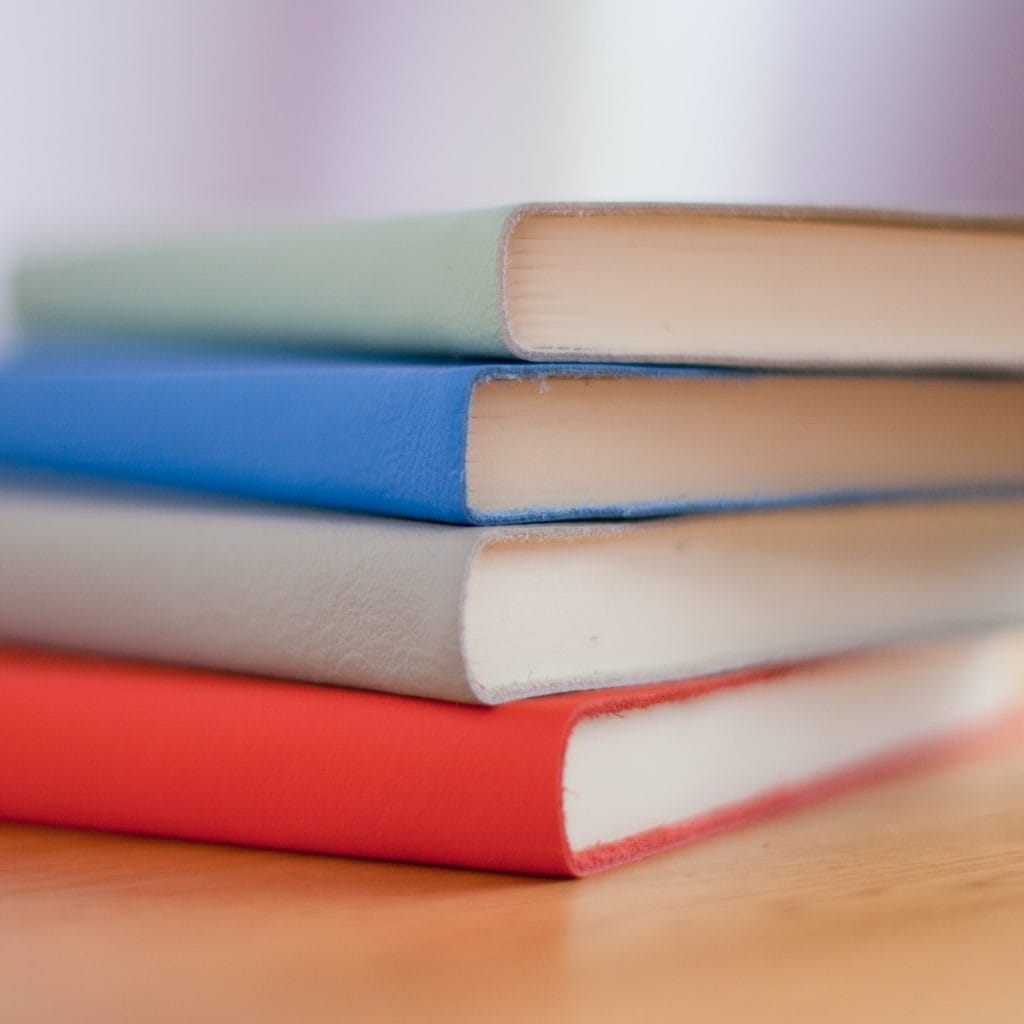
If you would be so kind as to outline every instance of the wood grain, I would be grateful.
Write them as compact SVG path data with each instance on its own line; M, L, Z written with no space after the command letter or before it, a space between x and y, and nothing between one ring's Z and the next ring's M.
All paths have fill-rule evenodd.
M834 800L829 804L583 882L550 881L8 825L0 828L0 1019L6 1022L233 1021L676 1021L681 1019L1019 1021L1024 1010L1024 736L999 751L925 775Z

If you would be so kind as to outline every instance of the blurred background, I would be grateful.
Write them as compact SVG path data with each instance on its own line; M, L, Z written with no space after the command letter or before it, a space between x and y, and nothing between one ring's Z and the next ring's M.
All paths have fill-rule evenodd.
M25 246L201 222L268 216L401 212L538 199L615 199L817 203L1019 214L1024 212L1024 4L1011 0L909 0L842 2L799 0L385 0L377 2L306 0L0 0L0 275ZM10 326L9 302L0 299L0 325Z

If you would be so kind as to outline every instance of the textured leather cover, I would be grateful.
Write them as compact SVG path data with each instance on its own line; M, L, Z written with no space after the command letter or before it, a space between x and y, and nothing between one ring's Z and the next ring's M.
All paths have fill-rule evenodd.
M360 361L297 356L237 357L167 352L78 354L65 352L25 355L0 370L0 462L298 504L466 524L663 515L708 508L777 506L855 498L907 496L908 491L870 494L839 485L827 493L786 493L768 489L744 496L729 495L699 504L671 494L660 502L573 507L541 505L511 513L485 514L468 503L466 458L468 422L474 389L479 382L496 379L577 377L698 377L712 390L758 380L754 374L677 369L541 364ZM953 479L937 482L931 494L965 491ZM989 489L1009 490L1009 476L991 481ZM974 382L972 388L1005 386L1004 382ZM915 386L929 388L929 378L921 378ZM971 493L987 489L979 482ZM1024 486L1024 467L1017 468Z
M343 361L299 357L266 359L160 355L75 358L65 355L26 357L0 371L0 461L13 465L43 467L307 505L453 522L468 522L465 455L468 410L475 381L503 368L460 364Z
M486 531L421 523L209 502L184 502L167 495L113 497L15 490L0 492L0 636L20 642L76 648L334 684L349 684L457 701L477 700L465 673L459 630L466 565Z
M699 596L714 603L726 631L732 600L743 601L747 566L777 573L779 602L797 601L807 587L810 599L850 587L850 600L835 594L846 615L827 636L809 634L792 615L782 614L768 647L737 636L731 663L687 664L687 674L697 675L961 628L982 628L1022 620L1020 502L986 502L963 527L959 505L824 510L736 516L732 531L710 541L706 533L725 520L715 517L640 522L474 528L196 499L129 488L121 495L8 486L0 489L0 640L22 644L52 646L467 702L519 699L541 692L655 682L685 674L682 666L617 674L613 680L571 673L555 682L531 679L496 696L478 688L467 666L463 629L468 588L473 591L481 548L517 540L543 542L601 540L675 528L662 557ZM901 575L891 573L880 590L878 565L912 531L924 537L912 571L944 598L923 618L913 607L896 616L895 595L905 593ZM718 543L747 553L719 578L690 584L688 575ZM841 534L852 555L837 554L831 536ZM629 551L609 542L611 560ZM534 557L544 546L534 542L523 549Z
M686 822L573 854L566 841L561 804L562 767L568 737L576 721L662 702L698 699L707 692L769 678L758 676L720 678L701 687L674 686L544 698L496 708L480 708L148 665L0 648L0 818L296 850L565 876L588 874L797 806L912 764L938 751L936 747L916 747Z

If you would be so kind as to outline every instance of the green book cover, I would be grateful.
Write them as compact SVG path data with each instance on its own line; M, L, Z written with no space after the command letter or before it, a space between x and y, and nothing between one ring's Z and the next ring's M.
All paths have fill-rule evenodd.
M19 319L29 330L61 332L83 329L118 334L211 335L277 343L288 339L376 350L505 356L499 297L499 252L510 209L499 209L317 226L246 231L26 260L16 273L14 292Z

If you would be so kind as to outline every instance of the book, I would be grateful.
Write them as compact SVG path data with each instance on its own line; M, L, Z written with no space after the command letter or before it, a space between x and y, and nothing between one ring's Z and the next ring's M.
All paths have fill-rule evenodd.
M663 362L718 364L1023 367L1024 297L1018 271L1024 258L1024 224L1015 221L942 219L870 212L771 208L553 204L308 226L261 228L26 259L15 276L14 298L23 323L36 333L91 328L102 333L147 331L163 335L218 334L223 341L281 343L542 361Z
M499 703L552 692L669 681L953 631L979 629L1024 620L1024 500L815 508L615 523L466 527L155 494L60 491L11 484L0 490L0 638L15 643L76 649L465 702Z
M563 876L585 875L764 817L922 760L952 742L994 727L1019 701L1020 665L986 644L953 644L864 655L687 686L648 687L536 699L494 709L258 679L12 649L0 650L0 818L267 847Z
M1024 491L1024 379L794 374L546 364L355 361L299 356L238 357L174 353L79 355L64 353L24 356L0 370L0 463L39 467L315 506L471 524L673 514L687 511L817 502Z

